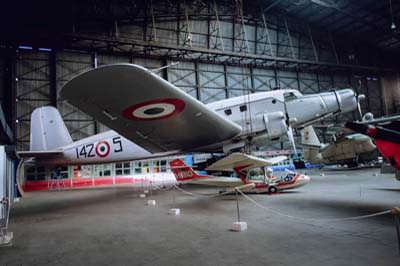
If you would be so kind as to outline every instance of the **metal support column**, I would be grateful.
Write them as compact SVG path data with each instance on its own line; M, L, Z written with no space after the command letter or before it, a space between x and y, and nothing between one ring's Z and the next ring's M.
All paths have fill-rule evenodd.
M198 64L196 61L194 64L195 72L195 76L196 92L196 97L199 101L200 99L200 84L199 69Z
M91 60L92 68L96 68L98 67L97 52L92 52L91 55ZM93 121L94 133L94 134L98 134L99 132L99 126L97 120L94 119Z
M223 72L224 76L224 84L226 96L226 98L229 98L228 85L227 69L227 68L226 64L222 65L224 66L223 70L224 74Z

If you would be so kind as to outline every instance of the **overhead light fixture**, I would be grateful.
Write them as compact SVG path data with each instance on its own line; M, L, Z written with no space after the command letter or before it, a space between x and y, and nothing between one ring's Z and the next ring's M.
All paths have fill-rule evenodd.
M396 26L394 22L393 12L392 5L392 0L389 0L390 8L391 22L392 20L391 27L390 26L391 30L396 30Z

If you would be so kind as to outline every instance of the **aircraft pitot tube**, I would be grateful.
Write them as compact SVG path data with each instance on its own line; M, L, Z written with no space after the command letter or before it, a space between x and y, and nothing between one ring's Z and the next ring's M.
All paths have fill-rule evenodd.
M335 114L349 112L355 110L357 107L357 97L355 92L351 89L342 89L342 90L320 93L318 94L304 95L295 99L286 101L286 106L289 123L295 127L299 127L307 125Z

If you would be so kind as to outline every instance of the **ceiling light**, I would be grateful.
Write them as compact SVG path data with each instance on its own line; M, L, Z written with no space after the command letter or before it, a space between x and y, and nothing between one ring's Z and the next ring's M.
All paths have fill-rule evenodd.
M395 30L396 28L396 26L394 22L393 12L392 5L392 0L389 0L390 13L391 17L391 22L392 20L391 27L390 26L391 30Z
M391 28L391 30L395 30L396 29L396 25L395 25L394 21L392 21Z

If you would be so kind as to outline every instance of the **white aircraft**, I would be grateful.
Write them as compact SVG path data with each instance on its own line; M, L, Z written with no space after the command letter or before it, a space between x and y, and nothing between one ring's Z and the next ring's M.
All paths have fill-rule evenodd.
M131 64L116 64L101 67L85 72L72 79L62 88L60 95L71 104L107 126L112 130L73 142L57 109L48 106L38 108L32 113L31 122L30 151L19 152L20 157L33 157L36 163L46 165L89 164L134 160L187 152L200 152L228 151L241 148L248 143L264 143L269 140L276 140L288 134L290 139L294 140L290 129L315 122L326 117L354 110L357 106L357 97L351 89L347 89L304 96L296 90L279 90L256 93L232 98L208 104L202 103L150 71L140 66Z
M264 159L240 153L232 153L232 154L218 161L206 168L209 171L234 171L238 177L229 177L205 175L197 174L193 169L188 166L180 159L176 159L170 162L171 169L175 175L177 181L181 183L186 183L217 186L222 187L226 190L245 185L254 184L254 186L250 186L244 189L243 192L267 193L273 193L282 190L297 188L306 184L310 181L310 177L305 175L289 172L284 177L278 178L267 173L265 167L272 165L287 159L286 155L268 159Z

